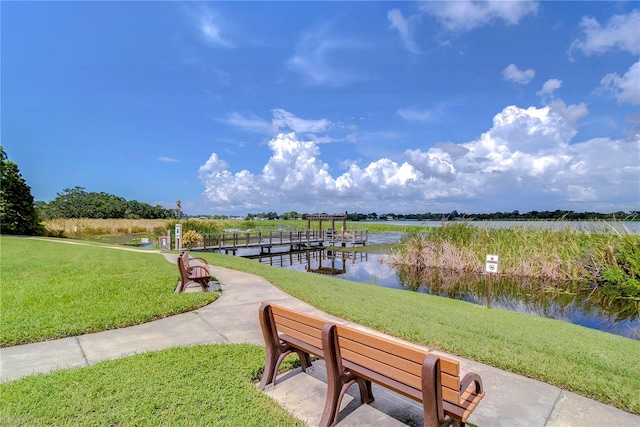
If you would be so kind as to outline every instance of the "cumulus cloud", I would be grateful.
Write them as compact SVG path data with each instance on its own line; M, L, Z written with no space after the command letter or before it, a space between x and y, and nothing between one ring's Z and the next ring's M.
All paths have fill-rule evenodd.
M535 93L542 98L544 101L551 109L555 113L559 115L570 125L575 128L578 126L578 121L589 114L588 106L584 103L567 105L563 100L554 96L556 90L562 86L562 81L557 79L548 79L543 85L542 89Z
M511 64L503 70L503 76L505 80L510 81L521 84L528 84L535 76L535 71L532 69L528 69L523 71L518 69L516 65Z
M322 161L318 144L310 140L302 140L294 133L280 133L268 143L272 154L259 174L245 170L235 173L214 153L198 172L206 189L204 194L211 207L217 211L235 213L256 210L285 210L338 212L353 208L362 211L394 211L399 212L432 211L453 201L472 212L475 201L487 199L496 200L509 199L513 206L496 205L496 209L545 209L559 207L581 210L616 209L635 209L640 195L638 189L627 184L640 180L640 139L622 141L603 138L574 143L575 127L551 106L522 108L510 105L494 117L493 126L475 140L460 144L450 142L438 144L426 150L414 149L407 150L402 164L383 157L364 166L352 161L342 166L349 167L338 176L332 175L330 166Z
M436 18L448 31L457 32L466 32L480 27L498 22L503 22L508 25L515 25L519 23L521 19L530 14L535 14L538 9L538 1L490 1L460 0L458 1L449 1L423 2L421 5L422 10Z
M627 103L632 105L636 105L640 104L640 60L630 67L630 69L622 76L620 76L616 73L610 73L604 76L601 81L601 85L607 90L611 91L615 96L619 104ZM638 33L640 33L640 29L638 29Z
M613 50L619 50L628 52L634 54L640 54L640 10L636 9L627 15L616 15L610 18L604 27L594 17L583 17L580 26L583 37L574 41L571 46L570 53L575 49L581 50L587 56L604 53Z
M413 36L413 27L410 21L403 16L400 10L396 9L393 9L388 12L387 17L390 23L390 27L398 31L404 43L406 49L414 53L419 53L420 50Z

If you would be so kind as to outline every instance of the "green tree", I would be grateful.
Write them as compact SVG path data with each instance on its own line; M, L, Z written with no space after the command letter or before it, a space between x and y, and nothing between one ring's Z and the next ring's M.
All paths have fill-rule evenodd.
M31 188L27 184L21 175L17 164L9 160L2 146L0 146L0 167L1 171L0 190L0 233L5 234L30 235L35 235L42 234L43 228L40 222L31 192Z

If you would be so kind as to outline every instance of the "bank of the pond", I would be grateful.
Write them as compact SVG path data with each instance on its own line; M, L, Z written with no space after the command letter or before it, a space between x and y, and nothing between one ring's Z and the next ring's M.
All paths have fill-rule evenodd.
M640 342L563 322L502 310L489 310L480 306L424 294L405 292L324 276L269 267L255 261L233 256L207 253L202 255L213 264L259 275L289 294L333 315L428 347L435 348L509 371L547 382L635 413L640 413L640 367L637 356L640 352Z
M492 278L492 286L489 286L489 276L485 274L471 274L452 271L427 270L420 276L410 276L384 260L388 257L383 254L334 248L330 249L318 249L301 252L263 255L251 258L263 264L301 272L317 273L366 284L394 289L424 293L469 302L480 305L559 320L633 339L640 340L640 319L637 306L624 300L614 300L594 293L588 290L578 293L556 286L542 284L532 280L497 276Z

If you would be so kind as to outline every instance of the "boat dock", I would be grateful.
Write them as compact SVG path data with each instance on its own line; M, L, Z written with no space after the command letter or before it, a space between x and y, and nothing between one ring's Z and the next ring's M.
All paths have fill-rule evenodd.
M290 251L302 250L314 247L333 246L339 246L343 247L361 245L365 246L368 239L368 231L350 231L338 232L330 230L312 230L257 232L228 232L203 234L204 240L202 244L191 249L193 251L216 251L227 254L231 253L235 255L239 248L258 248L261 254L269 254L273 248L286 248Z

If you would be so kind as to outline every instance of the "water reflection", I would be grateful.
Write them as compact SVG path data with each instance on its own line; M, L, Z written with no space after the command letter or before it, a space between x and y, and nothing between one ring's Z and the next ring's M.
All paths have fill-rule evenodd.
M320 249L314 249L301 252L272 254L251 257L265 264L295 270L330 275L358 282L431 294L497 308L561 320L634 339L640 340L639 304L611 298L587 289L570 291L565 287L552 283L542 283L533 280L494 276L490 287L486 275L467 274L455 271L429 270L417 274L410 269L393 267L383 261L384 255L370 253Z

